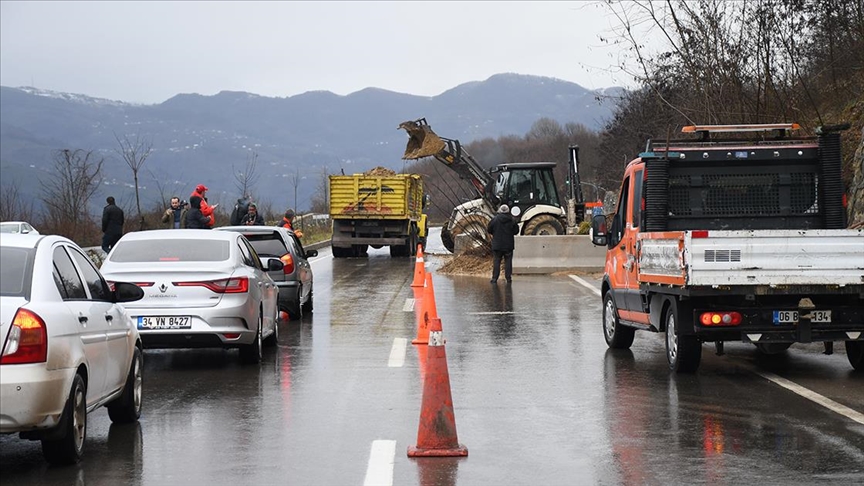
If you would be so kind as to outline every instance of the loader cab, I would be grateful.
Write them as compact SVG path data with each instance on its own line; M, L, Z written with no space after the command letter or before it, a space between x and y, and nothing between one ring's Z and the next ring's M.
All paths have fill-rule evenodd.
M490 172L494 178L486 190L488 199L497 205L502 204L507 204L513 208L517 208L520 214L530 207L540 204L555 206L560 206L557 190L553 173L556 163L515 163L511 164L500 164L493 168Z

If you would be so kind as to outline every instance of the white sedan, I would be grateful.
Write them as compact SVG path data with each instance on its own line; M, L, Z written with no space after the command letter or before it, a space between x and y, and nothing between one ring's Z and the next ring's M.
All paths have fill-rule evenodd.
M30 234L39 235L40 233L28 223L23 221L7 221L5 222L0 222L0 233L25 234Z
M87 414L100 406L106 405L112 422L134 422L140 417L142 400L142 354L138 332L120 302L130 302L141 298L144 292L134 284L117 282L112 290L89 259L75 243L63 237L11 234L0 236L0 390L0 433L19 433L22 439L41 440L44 458L55 465L77 463L82 456L86 434Z
M127 233L119 240L103 263L101 270L106 279L134 282L144 290L146 296L138 302L125 306L135 321L145 348L239 348L241 359L249 363L259 363L262 357L262 344L275 345L278 339L278 288L267 271L282 271L284 263L273 258L264 266L255 250L243 235L235 232L192 229L167 229Z

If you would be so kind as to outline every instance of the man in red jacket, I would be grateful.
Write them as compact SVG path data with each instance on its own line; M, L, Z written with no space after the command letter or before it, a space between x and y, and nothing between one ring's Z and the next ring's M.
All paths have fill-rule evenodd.
M210 218L209 226L213 227L215 220L213 213L216 208L219 204L209 205L205 196L208 189L204 184L198 184L192 193L189 197L196 196L201 198L200 210L203 216Z

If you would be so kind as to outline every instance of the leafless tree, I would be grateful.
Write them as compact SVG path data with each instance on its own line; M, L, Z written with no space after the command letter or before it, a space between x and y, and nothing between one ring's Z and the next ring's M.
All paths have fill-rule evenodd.
M310 211L314 213L329 213L329 175L326 167L322 167L317 178L316 188L311 200Z
M9 181L9 184L4 185L0 194L0 220L5 221L15 220L32 222L34 213L32 200L26 202L20 192L20 187L17 181Z
M257 161L258 157L257 153L253 151L249 155L246 160L244 170L240 171L236 170L232 164L233 175L235 180L235 186L240 193L241 197L245 196L249 196L260 178L260 174L257 173Z
M297 205L298 191L298 187L301 179L299 167L296 167L293 173L289 174L288 178L291 185L293 189L293 204L292 206L295 212L299 213Z
M43 191L41 197L45 210L45 215L43 219L51 224L57 233L76 241L83 241L87 221L91 223L88 209L90 201L102 181L102 169L104 158L96 156L93 151L62 149L54 152L52 170L39 181Z
M139 223L139 230L145 230L145 220L141 208L139 192L139 172L152 151L152 141L146 137L142 137L138 133L132 139L128 135L118 136L115 132L114 136L118 146L115 151L129 167L133 174L137 212Z

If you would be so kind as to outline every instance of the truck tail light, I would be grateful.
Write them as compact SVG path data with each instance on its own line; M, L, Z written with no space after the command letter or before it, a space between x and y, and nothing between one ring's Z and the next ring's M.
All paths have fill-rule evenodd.
M42 318L33 312L25 309L18 309L13 319L0 359L0 364L16 364L37 363L47 361L47 329Z
M706 230L697 230L691 232L691 237L694 238L708 238L708 233L710 233Z
M172 284L179 287L194 286L202 286L216 293L224 294L227 293L243 293L248 292L249 282L247 277L235 277L208 281L174 282Z
M295 267L293 258L290 253L287 253L280 258L284 265L283 268L283 273L287 275L293 273Z
M742 320L742 316L739 312L731 311L721 311L717 312L705 312L700 315L700 321L703 326L736 326L741 324Z

